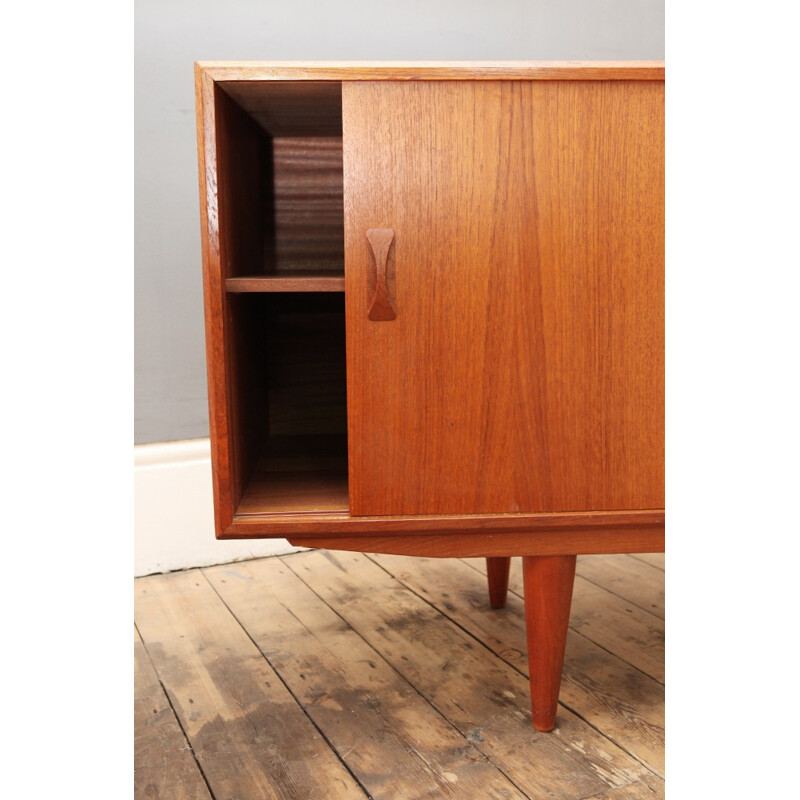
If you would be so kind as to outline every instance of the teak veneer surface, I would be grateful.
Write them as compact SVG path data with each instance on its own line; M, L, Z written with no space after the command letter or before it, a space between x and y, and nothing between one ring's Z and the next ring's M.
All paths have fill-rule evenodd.
M225 533L225 538L257 538L266 535L282 536L299 545L337 549L444 557L535 555L593 553L624 553L664 551L664 511L572 514L440 515L409 517L356 517L346 513L319 513L311 517L305 513L259 514L253 509L253 515L238 514Z
M418 61L353 62L343 61L302 62L270 61L230 62L203 61L196 64L196 69L207 75L210 80L222 82L279 81L297 80L302 81L359 81L492 80L621 80L664 81L664 61L452 61Z
M196 68L210 415L217 534L228 537L293 535L350 546L371 532L378 542L399 535L397 552L409 552L412 541L441 553L455 541L449 536L438 545L432 537L466 531L466 551L478 554L478 538L491 531L514 532L513 553L524 547L526 529L550 533L534 537L537 552L616 549L643 550L663 543L663 485L660 472L662 289L659 271L662 202L663 63L657 62L323 62L202 62ZM281 514L235 513L250 485L262 447L258 403L269 387L249 384L247 341L252 325L236 299L253 293L257 276L274 274L286 290L315 293L341 280L341 264L316 262L265 261L265 178L301 193L305 174L315 182L334 175L338 135L349 170L344 193L348 243L348 340L351 401L364 391L358 377L378 398L389 383L398 386L402 403L393 409L371 408L378 439L354 444L351 433L366 409L351 410L350 513ZM407 384L397 378L409 365L356 351L360 335L390 340L391 330L357 333L352 310L368 298L360 273L369 260L365 231L381 225L396 231L389 266L396 270L397 320L370 324L388 328L403 324L413 298L424 304L414 312L423 329L400 345L426 357L440 352L447 358L422 364ZM643 527L575 528L569 520L581 509L648 509ZM407 451L394 460L405 488L366 487L388 456L379 438L391 430L401 433ZM431 259L433 251L459 267L451 274L439 273L433 290L401 261L415 237L423 245L414 258ZM430 457L455 468L450 479L421 483L413 468ZM358 122L379 133L388 116L398 140L354 162L372 134ZM423 390L432 392L438 420L427 410L403 430L395 427ZM441 339L457 342L452 361L461 364L477 354L489 368L487 374L457 373ZM414 231L378 215L393 205L421 224ZM456 234L476 235L483 261L457 259L467 245ZM475 175L449 169L452 155L477 157ZM540 510L564 511L565 528L540 527ZM452 420L467 427L451 460L447 452ZM291 249L295 212L286 204L283 246ZM524 216L534 210L537 248L529 249ZM388 197L397 186L424 191L417 198ZM371 448L376 458L360 473L358 451ZM502 366L495 357L505 346L518 357ZM494 241L487 231L486 214L499 219ZM487 103L479 116L469 105L469 96ZM503 172L503 151L521 168ZM486 555L504 555L490 536ZM521 408L514 398L529 392L530 408ZM436 214L439 204L453 215L449 222ZM412 120L421 138L413 149ZM463 393L447 387L454 375ZM439 154L425 150L432 143L443 147ZM408 293L413 284L423 292L415 298ZM440 171L425 179L423 167ZM319 254L331 250L320 240Z
M280 274L243 276L226 279L225 284L226 290L231 293L260 292L344 292L344 275L331 274L325 271L295 270L281 270Z
M352 515L468 514L661 508L663 499L663 84L644 82L482 82L347 82L343 87L350 509ZM365 257L364 235L371 227L394 230L395 320L375 323L367 316L369 259Z
M348 499L348 482L346 458L334 455L313 455L294 457L272 457L266 456L259 461L237 510L237 515L272 514L294 514L347 513Z
M341 87L339 82L310 81L292 82L258 80L258 81L226 82L222 88L229 95L269 134L276 137L289 136L338 136L342 134Z
M267 273L288 270L326 271L342 278L344 272L342 140L340 127L338 136L315 137L307 136L272 137L267 144L270 155L269 171L262 187L264 198L264 268Z

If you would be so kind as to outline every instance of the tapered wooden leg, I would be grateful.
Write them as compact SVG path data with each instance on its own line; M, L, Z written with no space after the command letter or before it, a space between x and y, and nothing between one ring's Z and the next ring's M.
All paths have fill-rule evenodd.
M554 727L562 672L577 556L567 556L547 556L523 557L523 576L533 725L537 730L548 731Z
M511 557L487 557L486 560L490 603L492 608L504 608L506 604L508 588Z

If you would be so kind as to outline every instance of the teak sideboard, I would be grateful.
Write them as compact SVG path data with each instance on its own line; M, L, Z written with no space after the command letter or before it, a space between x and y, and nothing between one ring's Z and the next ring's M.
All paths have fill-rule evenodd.
M491 605L505 605L510 557L523 556L533 725L549 731L555 719L577 554L664 551L664 66L654 62L354 63L197 63L196 80L207 352L216 531L219 538L284 537L295 545L424 556L487 557Z

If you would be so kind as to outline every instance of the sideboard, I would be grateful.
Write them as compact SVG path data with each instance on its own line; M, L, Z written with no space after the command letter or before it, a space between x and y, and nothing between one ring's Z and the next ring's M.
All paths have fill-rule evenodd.
M195 65L207 355L216 533L219 538L284 537L297 546L445 557L487 557L490 604L504 606L511 556L523 557L533 725L543 731L554 727L577 554L664 551L664 65L653 62L351 63L206 62Z

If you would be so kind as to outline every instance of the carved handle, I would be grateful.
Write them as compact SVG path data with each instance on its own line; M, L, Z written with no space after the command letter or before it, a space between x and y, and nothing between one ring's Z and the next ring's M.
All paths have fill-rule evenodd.
M370 288L374 287L374 291L369 302L368 318L373 321L388 321L396 319L396 313L390 300L387 279L387 266L389 251L394 238L394 231L390 229L371 229L365 232L372 252L374 273L370 276Z

